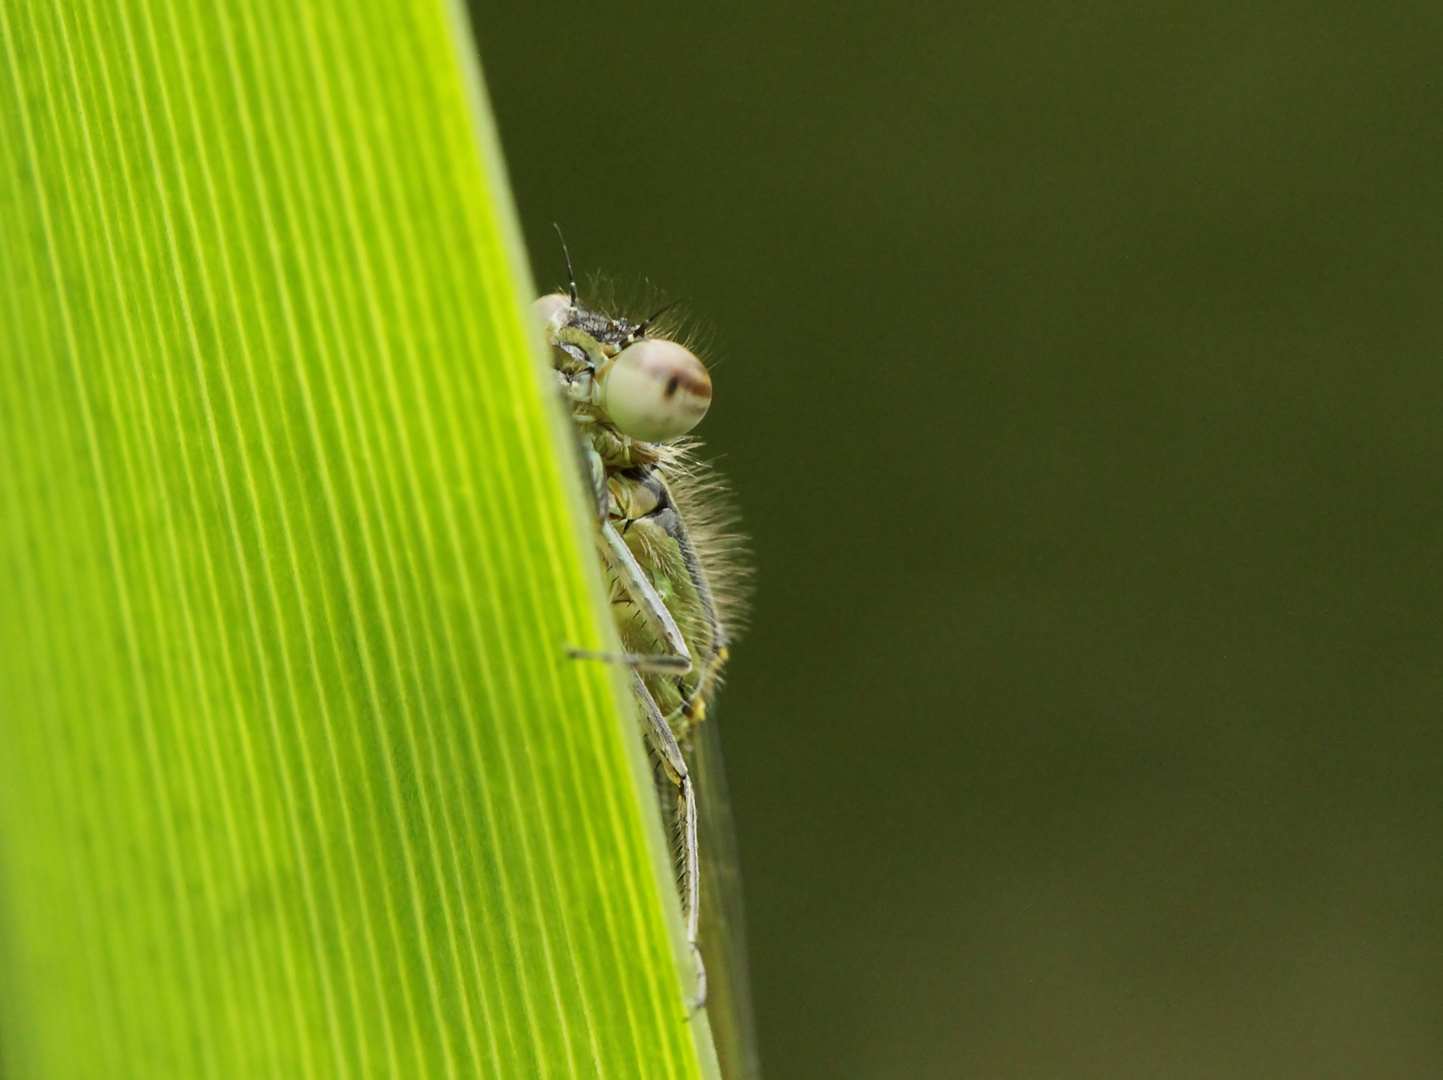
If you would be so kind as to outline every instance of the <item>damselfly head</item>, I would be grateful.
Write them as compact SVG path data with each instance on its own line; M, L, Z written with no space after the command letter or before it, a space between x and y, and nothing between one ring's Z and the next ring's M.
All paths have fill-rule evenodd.
M656 315L639 324L593 312L561 292L543 296L533 303L531 314L557 352L557 364L579 364L589 369L595 378L596 396L593 400L621 434L646 442L666 441L688 433L703 417L711 404L711 381L705 366L688 348L665 338L645 336Z

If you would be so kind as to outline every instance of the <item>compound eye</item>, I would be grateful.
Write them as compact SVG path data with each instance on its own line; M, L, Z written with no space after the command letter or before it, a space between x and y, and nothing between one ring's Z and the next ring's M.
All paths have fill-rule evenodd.
M555 293L538 298L531 306L531 312L534 323L545 333L549 335L554 328L552 324L558 313L570 306L570 300L565 294Z
M619 430L630 437L646 441L660 441L675 438L691 430L707 412L711 398L711 383L706 369L699 359L681 345L662 339L647 339L623 348L604 378L601 404Z

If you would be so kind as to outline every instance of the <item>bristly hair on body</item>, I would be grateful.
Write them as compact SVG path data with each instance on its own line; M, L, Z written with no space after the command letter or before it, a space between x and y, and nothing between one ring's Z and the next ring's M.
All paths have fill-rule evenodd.
M746 631L754 574L746 537L738 530L739 516L729 482L709 463L697 458L700 441L689 436L664 445L664 453L658 465L687 528L710 587L718 619L733 642Z

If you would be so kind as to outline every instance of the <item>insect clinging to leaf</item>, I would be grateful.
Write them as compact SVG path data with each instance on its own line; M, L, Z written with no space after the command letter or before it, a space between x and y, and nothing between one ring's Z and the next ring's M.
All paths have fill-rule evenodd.
M596 541L622 652L572 650L572 656L625 663L675 848L677 878L687 938L697 962L696 1007L706 1001L728 1077L757 1076L735 856L714 720L706 714L719 686L748 580L739 540L731 533L726 488L696 457L698 443L687 436L711 406L712 384L707 368L695 354L664 331L661 321L669 307L636 321L582 303L567 254L568 290L538 298L532 309L550 351L556 379L573 418L596 522Z

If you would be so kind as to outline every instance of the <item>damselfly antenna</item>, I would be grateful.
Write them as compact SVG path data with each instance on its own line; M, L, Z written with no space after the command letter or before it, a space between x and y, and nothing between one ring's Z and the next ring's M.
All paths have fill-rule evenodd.
M572 306L578 304L578 295L575 277L568 249L558 223L553 223L553 227L557 233L562 248L568 271L569 295Z

